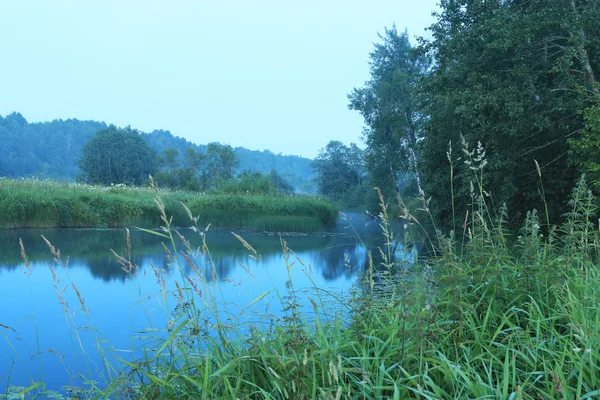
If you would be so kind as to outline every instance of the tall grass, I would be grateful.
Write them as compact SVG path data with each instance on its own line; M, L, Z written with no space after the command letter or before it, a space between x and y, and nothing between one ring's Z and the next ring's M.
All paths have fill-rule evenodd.
M161 340L138 361L124 360L127 372L111 378L107 388L92 387L83 395L95 398L133 398L366 399L594 399L600 397L600 276L598 265L600 232L595 215L595 199L582 178L575 188L562 225L543 230L536 210L529 213L517 238L512 240L505 227L508 209L492 210L486 202L486 193L480 185L482 163L474 168L473 205L460 232L442 233L438 230L430 240L435 256L408 260L395 252L386 203L381 199L380 223L388 242L368 256L370 263L350 298L341 298L318 287L308 294L297 290L289 272L301 262L282 239L285 268L291 278L283 291L276 291L282 310L282 315L246 314L264 301L266 294L250 300L242 313L228 310L219 285L206 277L197 260L212 261L206 242L197 251L189 247L178 255L176 241L187 241L174 230L162 199L157 197L163 231L159 233L168 245L173 269L181 271L188 266L194 273L186 277L182 272L175 291L166 291L157 271L165 307L176 307ZM399 205L409 231L423 224L401 201ZM135 281L136 267L126 254L117 258ZM252 257L260 257L251 244L237 237ZM272 322L264 326L249 322L258 315ZM422 195L421 213L428 214L428 200ZM300 313L303 303L312 307L311 313ZM192 222L198 223L192 212L183 208ZM197 225L198 234L203 237L203 230Z
M119 227L131 225L154 227L160 223L153 198L154 194L151 188L138 188L119 185L106 187L48 181L0 179L0 228L98 227ZM189 226L189 218L180 205L181 201L187 204L198 219L199 224L217 227L238 228L255 230L309 232L325 230L336 222L337 212L332 205L321 199L302 196L297 197L281 195L243 195L209 194L178 191L164 191L164 207L172 218L175 226Z

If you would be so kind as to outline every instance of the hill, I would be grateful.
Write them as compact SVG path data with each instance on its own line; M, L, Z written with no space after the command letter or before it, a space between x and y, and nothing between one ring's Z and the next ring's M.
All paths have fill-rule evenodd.
M30 123L19 113L13 113L4 117L0 116L0 176L12 178L32 177L71 181L75 180L79 172L78 161L82 154L82 148L93 136L97 130L108 127L105 122L70 119L64 120L60 119L47 122ZM316 191L310 164L312 160L298 156L275 154L267 150L259 151L236 146L235 151L240 160L239 172L248 169L268 174L274 168L300 192L312 193ZM155 130L149 133L142 133L143 137L150 146L160 154L165 148L174 147L183 152L189 146L205 153L206 145L193 143L164 130Z

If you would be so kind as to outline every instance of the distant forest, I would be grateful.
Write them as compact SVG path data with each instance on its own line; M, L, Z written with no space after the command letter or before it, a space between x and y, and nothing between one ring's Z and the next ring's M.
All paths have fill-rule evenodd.
M80 172L78 162L82 155L83 146L92 138L99 129L105 129L108 125L103 122L72 119L64 120L60 119L47 122L30 123L19 113L13 113L4 117L0 116L0 176L12 178L33 177L74 181ZM234 150L240 161L238 172L248 170L268 174L273 168L285 179L295 186L296 191L306 193L314 193L316 189L310 164L312 160L297 156L275 154L268 150L262 151L251 150L237 146ZM182 155L189 146L202 153L206 153L206 145L197 145L183 138L175 136L169 131L155 130L149 133L141 134L151 148L159 154L167 148L177 148Z

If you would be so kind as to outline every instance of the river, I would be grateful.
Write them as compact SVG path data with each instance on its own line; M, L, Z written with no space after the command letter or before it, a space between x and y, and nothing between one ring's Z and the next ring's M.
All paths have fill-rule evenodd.
M200 274L206 277L207 284L221 299L222 318L228 318L258 298L253 308L263 311L253 319L246 319L245 324L260 326L274 321L260 320L259 315L281 315L280 295L287 292L286 283L290 280L282 246L282 239L293 252L288 254L289 272L294 289L301 294L302 312L312 309L306 297L317 287L334 293L339 299L349 295L358 277L368 263L367 251L381 245L383 239L377 221L370 221L362 216L350 214L357 235L345 220L332 232L308 235L261 233L237 231L257 252L258 258L250 251L228 230L208 230L205 235L210 257L197 253L203 242L201 235L189 229L179 230L191 243L193 267L180 256L181 269L167 240L161 237L134 229L130 230L131 254L127 253L127 234L125 230L64 229L0 231L0 335L0 387L5 387L9 378L11 385L27 386L35 381L45 381L48 389L57 390L67 385L86 386L84 377L93 379L99 387L106 383L98 348L117 365L116 357L131 360L141 355L140 351L163 332L176 311L176 280L182 281L182 275L195 279ZM131 273L124 270L111 249L137 266ZM60 252L60 261L51 252L43 236ZM18 239L22 240L28 262L23 261ZM410 258L400 243L396 252ZM177 238L178 252L186 249ZM164 297L161 290L161 279L168 294ZM167 254L161 242L165 243L172 255ZM83 300L83 308L77 290Z

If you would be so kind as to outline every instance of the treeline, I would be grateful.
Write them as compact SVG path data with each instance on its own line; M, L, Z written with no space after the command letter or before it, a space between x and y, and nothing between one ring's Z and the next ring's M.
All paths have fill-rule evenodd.
M129 128L121 128L112 125L98 131L83 148L83 153L78 163L81 172L76 180L89 184L106 186L118 184L141 186L148 182L148 177L152 175L160 187L197 192L204 191L228 193L263 194L290 194L294 192L294 187L277 173L274 168L268 175L248 170L236 174L240 161L231 146L217 143L208 143L205 153L196 150L191 146L186 148L182 157L178 148L170 147L163 150L160 155L148 145L139 131Z
M237 154L231 146L214 143L209 143L206 147L206 152L197 151L188 146L182 156L177 149L172 147L164 150L158 158L158 170L155 175L161 185L173 189L182 189L190 191L218 191L224 193L253 194L292 194L295 190L294 186L281 176L274 167L268 175L251 169L246 169L239 173L235 173L241 163Z
M519 220L531 209L548 209L548 220L557 220L579 175L586 174L594 187L600 189L600 88L597 80L600 73L600 9L597 1L532 0L528 1L441 0L435 23L429 29L431 39L419 38L417 46L412 46L407 33L398 33L395 28L385 30L370 56L371 79L362 87L354 89L349 95L349 108L361 113L365 122L364 139L367 147L359 163L352 155L350 161L364 165L367 174L361 179L356 179L356 173L339 175L322 169L333 151L327 147L316 164L320 190L325 194L336 180L343 179L347 187L368 182L369 189L379 185L390 202L407 186L407 176L414 194L422 187L425 199L432 198L427 207L439 221L458 228L477 195L487 196L498 209L505 203L512 219Z
M268 150L261 151L251 150L241 147L232 148L239 161L235 173L255 174L259 173L263 175L271 175L273 168L284 179L292 184L297 192L311 194L316 192L313 173L310 167L312 160L300 156L276 154ZM209 150L209 145L196 145L183 138L172 135L170 131L156 130L150 133L141 133L147 144L160 155L165 149L177 149L177 156L180 160L184 159L189 147L197 152L207 154Z
M0 176L12 178L31 177L73 181L81 174L78 163L83 155L83 148L99 130L109 128L104 122L90 121L81 121L76 119L56 120L50 122L30 123L19 113L13 113L4 117L0 116ZM246 171L246 175L259 173L263 176L270 176L274 168L284 181L292 183L295 191L312 194L316 191L310 166L311 160L301 157L275 154L267 150L260 152L239 147L232 149L239 161L234 171L236 175ZM140 133L146 144L160 156L165 149L176 148L180 160L184 159L186 151L190 148L199 153L206 155L209 149L209 145L197 145L163 130L156 130L150 133Z
M20 113L13 113L5 117L0 116L0 176L15 178L34 176L62 180L74 180L79 172L77 161L81 158L83 147L99 129L103 129L107 127L105 123L93 121L81 121L74 119L62 120L40 123L28 123Z

